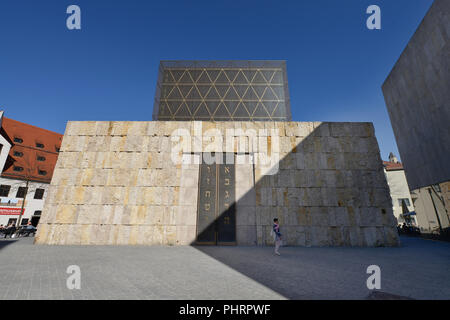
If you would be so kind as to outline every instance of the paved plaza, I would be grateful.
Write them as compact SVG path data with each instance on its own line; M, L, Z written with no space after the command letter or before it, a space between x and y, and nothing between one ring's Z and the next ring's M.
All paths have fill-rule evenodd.
M0 240L0 299L238 299L367 299L372 292L366 288L366 281L369 276L366 272L367 266L375 264L381 268L381 293L416 299L450 299L450 243L413 238L401 237L401 248L354 248L348 247L330 248L282 247L282 256L274 256L270 247L215 247L165 246L61 246L33 245L33 238L27 238ZM81 270L81 289L69 290L66 285L67 274L66 270L69 265L78 265Z

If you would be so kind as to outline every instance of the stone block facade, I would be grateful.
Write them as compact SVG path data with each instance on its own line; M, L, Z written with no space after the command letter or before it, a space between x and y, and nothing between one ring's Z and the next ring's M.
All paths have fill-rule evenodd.
M147 122L68 122L65 134L36 237L36 244L99 245L189 245L195 241L197 233L197 218L199 171L198 161L185 161L186 157L194 159L199 153L208 151L236 153L236 157L255 157L263 151L279 160L274 163L235 161L236 241L238 245L270 245L274 243L270 235L273 217L279 218L286 245L302 246L395 246L399 244L388 187L384 174L372 123L290 122L238 122L152 121ZM173 162L173 147L185 137L178 137L180 129L187 134L194 147L178 152L182 162ZM237 133L227 134L227 130L240 130L255 134L243 137ZM208 135L211 131L216 133L215 138ZM218 139L219 132L226 139Z

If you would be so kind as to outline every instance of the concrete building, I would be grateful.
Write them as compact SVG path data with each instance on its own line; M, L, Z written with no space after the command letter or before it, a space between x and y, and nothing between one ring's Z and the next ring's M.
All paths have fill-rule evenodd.
M278 217L282 227L285 244L303 246L397 246L399 242L387 184L372 123L292 122L290 116L290 106L285 63L270 61L163 61L160 68L153 116L155 121L104 121L68 122L35 242L39 244L105 244L109 245L146 244L187 245L191 244L228 245L270 245L274 242L270 234L274 217Z
M62 135L14 120L4 117L1 110L0 117L0 166L1 170L0 183L0 224L6 225L12 222L17 223L23 207L23 213L20 224L25 224L30 221L34 226L38 224L53 172L62 139Z
M382 86L383 93L410 189L414 189L450 181L450 168L449 164L450 154L450 35L450 2L446 0L435 0Z
M384 170L389 188L392 201L393 212L398 224L406 223L409 224L417 225L415 214L411 214L414 212L414 207L404 171L402 164L398 161L396 157L391 153L389 157L389 161L383 161ZM405 214L405 205L409 214Z
M449 213L450 211L448 189L450 182L450 43L450 1L444 0L435 0L382 86L383 93L410 189L416 209L418 222L422 231L429 232L437 228L443 230L450 228Z
M449 228L450 220L444 199L445 194L444 187L448 186L449 183L444 184L433 185L417 189L410 192L416 213L416 221L422 233L427 233L438 234L441 229Z

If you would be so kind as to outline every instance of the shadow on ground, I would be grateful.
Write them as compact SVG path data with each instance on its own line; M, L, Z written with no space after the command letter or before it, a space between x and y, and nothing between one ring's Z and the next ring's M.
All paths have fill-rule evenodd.
M450 264L450 244L446 242L427 240L405 236L401 238L402 247L378 247L374 248L356 247L284 247L280 248L281 256L274 256L272 247L251 246L247 247L213 246L195 246L196 249L208 256L289 299L363 299L376 300L421 299L448 299L450 295L450 277L447 269ZM367 280L371 274L367 274L367 268L372 265L379 265L381 272L381 290L370 291L367 287Z
M395 295L387 293L380 291L372 291L367 298L367 300L414 300L414 299L407 297Z
M367 149L372 153L369 161L374 160L379 162L379 170L355 170L359 165L374 166L354 152L354 146L336 141L335 145L322 145L327 142L321 138L333 130L332 125L325 122L316 128L296 146L278 163L279 169L276 174L263 176L259 181L254 181L253 187L227 210L220 211L216 219L198 234L197 239L211 239L211 234L217 233L225 217L230 216L230 210L238 209L247 206L256 207L256 199L261 198L262 188L276 187L285 190L283 195L285 203L281 206L270 206L271 217L267 217L267 212L256 212L251 225L245 227L246 237L253 240L256 246L256 238L266 246L273 242L267 235L274 217L279 218L284 239L289 239L290 244L309 247L313 245L328 246L340 246L351 243L349 227L334 226L327 220L332 218L329 213L320 211L320 207L343 207L347 209L349 225L357 226L362 219L368 225L375 225L375 217L367 217L352 208L377 205L383 224L388 224L391 204L387 195L385 201L376 200L365 190L380 187L386 192L387 186L383 188L382 164L377 147L371 145ZM352 289L335 278L345 277L340 267L333 271L333 261L329 261L330 265L318 272L313 263L319 257L313 257L307 252L308 248L291 248L284 250L286 254L279 257L273 255L273 249L269 247L247 247L241 251L226 247L204 246L195 242L191 243L196 249L278 293L290 299L326 298L319 293L315 294L313 286L319 282L320 286L339 283L330 295L338 299L345 295L341 288ZM290 198L288 179L302 179L301 186L307 188L310 198L307 206L302 206L304 199ZM297 164L296 152L316 156L319 150L327 151L325 164L319 164L320 159L315 158L314 167L310 168ZM312 226L325 226L327 234L318 242L312 235ZM365 270L361 268L353 271L359 275L361 284L365 284ZM299 235L297 230L289 229L289 225L305 225L303 234ZM301 168L304 174L293 177L287 169ZM326 189L330 196L324 196L320 189L327 186L329 180L333 181L335 186ZM367 296L367 288L363 287L354 298ZM298 207L288 207L286 201L298 200ZM365 245L365 240L356 232L358 245ZM286 210L301 209L295 217ZM300 280L298 277L299 267L305 269ZM345 170L352 174L352 179L348 180ZM341 157L340 162L336 158L336 150ZM252 220L245 216L245 219L235 219L247 221ZM322 292L327 288L322 288L316 292ZM324 170L324 165L331 170ZM251 211L241 210L246 214ZM289 232L297 234L289 236ZM300 289L303 284L305 290ZM304 294L311 291L311 295ZM300 185L298 181L294 185ZM321 252L326 252L317 248Z
M15 242L19 240L7 239L0 238L0 250L11 244L12 244Z

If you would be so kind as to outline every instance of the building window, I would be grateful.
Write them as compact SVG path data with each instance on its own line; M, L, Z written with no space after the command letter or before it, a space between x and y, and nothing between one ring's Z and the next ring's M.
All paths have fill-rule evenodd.
M406 205L409 206L410 206L410 202L408 198L403 198L405 199L398 199L399 204L400 208L402 205L402 201L405 201Z
M41 143L36 143L36 147L39 148L44 148L44 145Z
M15 166L14 166L13 170L17 172L19 172L23 171L23 167Z
M34 212L35 217L36 216L40 216L42 211L40 210L38 210Z
M16 198L22 198L22 200L25 196L27 192L27 188L25 187L19 187L17 192L16 194Z
M38 174L44 176L48 173L44 170L38 170Z
M14 151L14 156L18 157L22 157L23 155L23 153L18 151Z
M16 143L23 143L23 139L16 137L14 137L13 141Z
M14 224L15 225L17 221L17 219L15 218L10 218L8 221L7 225Z
M34 199L43 199L44 194L45 190L43 189L38 189L40 188L36 189L34 197Z
M47 159L45 157L41 156L37 156L37 161L44 161Z
M9 185L0 185L0 196L3 197L8 197L11 186Z
M22 225L27 225L27 224L29 220L28 218L25 218L21 220L21 225L24 226Z

